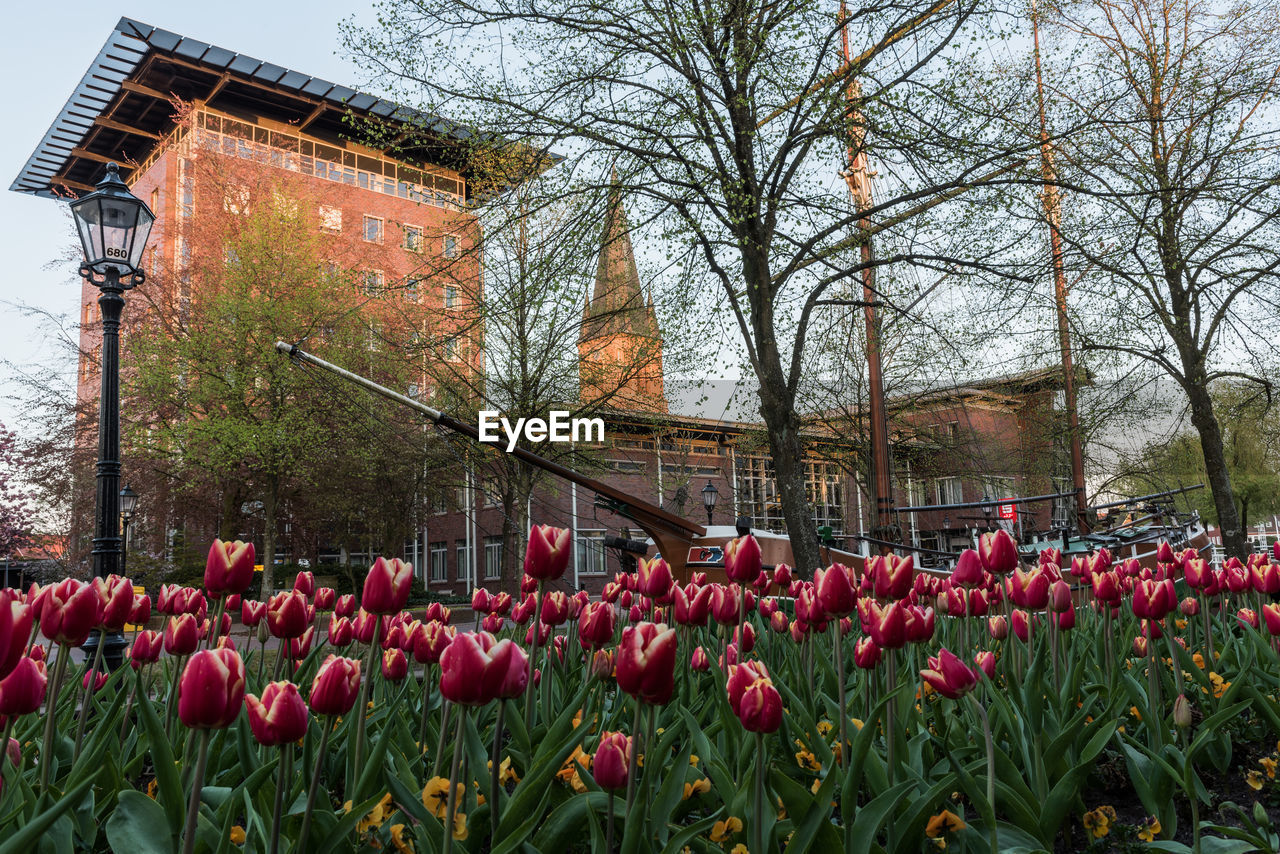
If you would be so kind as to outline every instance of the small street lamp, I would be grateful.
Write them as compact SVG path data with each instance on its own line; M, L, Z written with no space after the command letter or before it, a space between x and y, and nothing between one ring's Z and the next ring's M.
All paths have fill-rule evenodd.
M96 469L95 530L92 553L93 575L103 578L122 570L122 546L120 534L119 385L119 327L125 301L122 293L145 281L139 264L155 217L146 204L132 194L120 178L117 165L112 162L94 191L70 204L85 258L79 274L100 289L99 306L102 320L101 371L98 460ZM108 668L118 668L127 642L119 631L106 638L101 630L88 638L82 649L93 657L101 644Z
M982 509L985 519L986 528L988 531L992 530L992 519L995 509L993 500L989 494L984 494L982 500Z
M126 574L126 563L129 541L128 530L131 518L137 508L138 494L132 490L130 485L126 484L119 494L121 520L122 520L120 563L119 570L121 575Z
M713 512L719 497L719 492L711 480L708 480L706 485L702 488L701 493L707 517L707 527L711 526Z

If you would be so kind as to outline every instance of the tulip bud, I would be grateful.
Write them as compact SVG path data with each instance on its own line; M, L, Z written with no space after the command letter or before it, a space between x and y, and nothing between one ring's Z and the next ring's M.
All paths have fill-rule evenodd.
M580 617L578 625L579 641L584 648L600 648L612 642L615 626L615 614L614 607L606 602L596 602L586 606Z
M312 596L315 590L315 581L314 574L310 571L304 570L297 573L293 587L294 591L299 593L308 598Z
M1253 609L1241 608L1237 614L1238 621L1243 625L1247 625L1255 629L1259 629L1259 621L1257 613Z
M846 616L854 611L857 601L854 583L854 574L852 569L836 562L826 569L815 572L813 599L827 616Z
M24 656L17 663L10 673L0 680L0 718L12 718L38 711L45 697L47 678L45 663Z
M857 641L854 652L854 662L858 668L868 670L874 669L879 663L881 659L881 650L870 637L864 636Z
M314 638L315 626L308 626L306 630L297 638L291 638L284 642L288 644L289 655L291 659L298 663L308 655ZM220 642L224 639L230 642L230 638L219 638Z
M1148 652L1148 641L1146 637L1140 635L1134 638L1132 644L1132 653L1134 657L1143 658L1147 656Z
M670 567L661 557L650 560L642 558L638 560L636 582L638 592L655 599L665 599L669 594L674 582Z
M787 632L789 627L788 619L785 613L781 611L775 611L770 618L770 626L773 631L779 634Z
M1181 728L1187 728L1192 722L1192 710L1189 702L1187 698L1184 694L1179 694L1174 703L1173 710L1173 718L1175 725Z
M867 574L871 576L876 596L881 599L904 599L912 589L915 571L913 556L900 557L895 554L871 557L867 562Z
M1004 615L993 615L988 620L989 635L996 640L1004 640L1008 637L1009 631L1008 621Z
M750 732L773 733L780 727L782 718L782 703L780 695L768 677L754 679L746 688L735 710L745 730Z
M162 638L158 632L150 630L141 630L136 636L129 652L131 666L137 671L145 664L153 663L158 659L162 649Z
M270 633L277 638L289 639L301 636L309 624L306 597L297 591L286 591L271 596L267 604L266 619Z
M328 612L334 611L336 600L336 592L333 588L325 587L320 587L315 590L314 601L314 605L317 610Z
M354 659L339 657L331 654L322 663L312 683L308 701L311 710L318 715L343 715L350 711L357 699L360 687L360 662Z
M535 525L531 528L523 566L525 575L536 580L545 581L558 579L562 577L568 565L572 543L570 529L558 528L547 525Z
M983 583L985 571L981 559L976 551L972 549L965 549L958 558L955 569L951 573L950 579L953 584L965 587L974 587L979 586Z
M179 684L178 715L183 724L192 729L220 729L229 726L236 718L244 701L245 691L245 669L239 654L226 648L199 651L192 655L183 671Z
M612 650L596 649L592 656L591 663L591 677L598 680L603 680L613 676L614 668L614 656Z
M994 575L1000 575L1013 571L1018 565L1017 547L1011 535L1003 529L994 532L981 534L978 545L978 552L986 571Z
M540 619L543 624L553 627L563 624L568 618L569 601L567 595L561 591L551 591L544 594L543 599Z
M1268 633L1273 636L1280 636L1280 604L1276 603L1263 604L1262 611L1262 615L1266 625Z
M308 709L297 687L289 681L271 682L264 687L261 699L251 694L245 696L245 704L250 728L256 740L264 746L276 746L300 740L307 733Z
M481 626L484 631L496 635L501 631L505 623L505 617L501 614L495 612L487 614L482 621Z
M423 664L435 664L456 635L456 629L438 621L424 623L421 631L415 633L413 654L416 662Z
M592 775L596 783L603 789L621 789L627 787L631 754L631 738L619 732L604 731L601 735L600 742L592 759Z
M144 626L150 619L152 608L150 597L144 594L135 594L127 622L136 626Z
M526 689L528 675L527 670L528 660L523 651L511 641L506 639L499 641L486 633L458 633L440 657L441 674L440 687L443 696L452 702L468 705L482 705L495 699L516 697Z
M1018 640L1027 643L1030 637L1031 625L1031 616L1027 611L1016 609L1011 612L1011 626L1013 633Z
M711 586L710 605L711 616L721 625L734 625L738 622L739 612L739 595L740 591L737 585L721 585L717 584Z
M748 653L753 650L756 642L756 635L753 623L748 622L734 628L732 638L732 642L737 645L742 653Z
M975 655L975 662L980 670L990 679L994 679L996 662L994 653L990 651L981 651Z
M710 659L703 647L699 646L695 648L691 657L690 668L696 672L704 672L709 670L711 664Z
M1072 608L1072 599L1070 586L1063 580L1059 579L1050 586L1050 593L1048 603L1049 610L1056 612L1063 612Z

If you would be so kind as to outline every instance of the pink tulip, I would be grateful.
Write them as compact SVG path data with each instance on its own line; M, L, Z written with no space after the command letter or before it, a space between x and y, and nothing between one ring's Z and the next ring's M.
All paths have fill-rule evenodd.
M676 631L663 624L642 622L624 629L617 655L617 679L619 688L647 703L661 705L667 703L674 689L673 677L676 649Z
M248 588L253 579L255 560L254 544L239 541L227 542L215 539L208 553L204 578L205 589L214 597L230 593L240 593Z
M236 652L225 649L202 650L192 655L183 671L179 684L178 715L183 724L192 729L220 729L228 727L236 718L244 701L245 691L245 670L242 660Z
M313 712L320 715L343 715L350 711L357 699L360 688L360 673L361 663L357 660L329 655L321 665L311 685L308 703Z
M374 562L365 578L361 600L361 609L377 615L392 614L402 610L407 602L413 577L413 567L395 557L389 561L380 556Z
M571 530L563 528L557 528L547 525L534 525L530 531L529 540L524 559L524 573L531 578L542 581L555 580L561 578L567 568L571 549Z
M977 677L975 672L949 650L941 648L937 657L928 658L929 669L920 671L921 677L941 695L950 699L958 699L977 685Z
M726 574L730 581L745 583L755 580L761 571L762 562L760 545L754 536L749 534L729 541L724 548L724 559Z
M275 746L300 741L307 731L308 708L295 684L285 681L267 683L260 699L252 694L245 695L245 705L250 728L256 740L264 746Z

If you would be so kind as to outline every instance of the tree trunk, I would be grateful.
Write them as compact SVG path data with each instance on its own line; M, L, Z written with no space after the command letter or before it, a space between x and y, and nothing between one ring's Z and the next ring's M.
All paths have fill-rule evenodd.
M767 427L775 480L791 545L796 570L802 578L811 578L814 571L821 566L821 561L814 523L805 492L804 450L799 431L799 420L795 412L794 401L781 377L768 380L762 377L760 392L760 409Z
M276 544L276 520L277 507L275 483L273 483L265 491L263 501L264 526L263 533L263 572L261 596L265 597L274 591L274 583L273 574Z
M1228 471L1222 435L1207 384L1196 382L1187 382L1184 387L1189 399L1192 424L1198 432L1208 481L1218 518L1223 547L1227 555L1244 560L1247 554L1246 542Z

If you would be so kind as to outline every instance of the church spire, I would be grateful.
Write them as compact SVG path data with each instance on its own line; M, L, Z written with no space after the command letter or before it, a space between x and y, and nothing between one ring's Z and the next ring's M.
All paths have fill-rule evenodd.
M579 342L583 396L611 397L620 408L635 408L667 412L663 386L662 341L651 292L646 294L640 280L616 170L612 176L601 235L601 246L592 294L585 307Z

